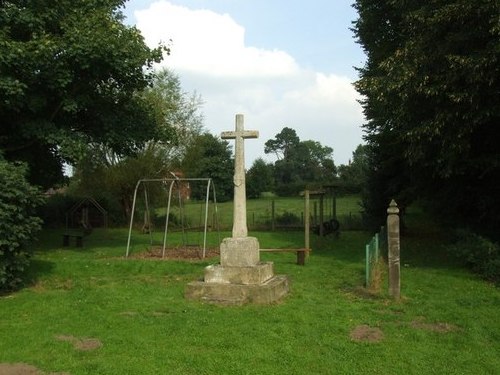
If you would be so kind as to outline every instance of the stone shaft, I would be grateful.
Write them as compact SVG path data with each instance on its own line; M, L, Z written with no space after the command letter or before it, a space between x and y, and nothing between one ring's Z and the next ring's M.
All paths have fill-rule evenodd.
M235 166L233 182L234 182L234 214L232 236L236 238L246 237L248 233L246 213L246 197L245 174L244 143L244 139L251 138L258 138L258 131L244 131L244 116L241 114L237 114L236 117L235 131L222 132L221 137L223 139L235 139Z

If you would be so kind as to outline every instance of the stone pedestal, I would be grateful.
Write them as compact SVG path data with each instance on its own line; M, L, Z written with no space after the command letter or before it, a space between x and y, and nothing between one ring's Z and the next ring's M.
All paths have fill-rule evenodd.
M288 293L289 287L288 278L283 275L274 275L273 262L259 262L259 244L257 239L252 237L244 237L242 238L225 238L220 246L221 260L220 264L209 266L205 268L204 280L189 283L185 290L185 297L189 299L201 300L206 302L233 305L239 305L247 303L268 304L278 301Z

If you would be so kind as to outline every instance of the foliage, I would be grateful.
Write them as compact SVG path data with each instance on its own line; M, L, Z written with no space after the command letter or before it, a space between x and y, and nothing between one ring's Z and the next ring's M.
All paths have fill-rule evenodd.
M366 179L368 172L368 146L364 145L358 145L356 149L352 154L352 158L348 165L340 165L338 168L339 184L343 193L356 194L361 193L366 183Z
M296 133L294 129L288 127L284 127L275 137L274 139L271 139L265 142L265 147L264 151L266 154L270 153L274 153L279 160L285 159L289 157L291 152L300 142L300 140Z
M275 219L277 224L280 225L286 226L287 225L296 225L301 223L301 221L300 217L295 214L291 212L286 211L282 213L277 215Z
M454 244L447 247L450 253L454 255L471 268L486 279L500 283L500 245L486 238L466 230L462 230L456 232L456 241Z
M26 165L13 165L0 158L0 193L0 291L12 290L19 286L22 281L21 277L29 263L29 259L33 252L30 245L41 226L41 220L34 215L36 207L41 204L42 200L40 193L37 189L29 185L25 178L27 171Z
M170 172L176 171L189 146L200 133L202 128L202 118L198 111L201 104L200 99L195 95L190 96L182 91L179 77L169 70L165 69L154 76L152 86L148 88L141 94L146 102L150 103L155 121L157 140L149 141L142 146L137 148L133 155L122 157L111 149L102 144L89 144L84 156L76 166L73 182L73 190L76 194L96 197L105 195L111 207L116 206L108 197L114 197L115 201L119 203L122 209L120 217L115 216L115 222L120 222L129 219L132 206L132 200L135 187L138 180L148 178L171 178ZM158 187L149 186L150 198L154 200Z
M270 192L274 190L273 165L272 163L267 163L261 158L257 158L254 162L251 167L246 174L246 192L247 198L259 198L263 192Z
M186 150L186 154L180 165L181 170L185 173L186 177L195 178L211 178L215 184L217 201L223 202L232 199L233 195L233 182L234 166L230 147L228 142L220 139L207 132L196 137ZM206 187L197 184L192 186L192 199L204 199L206 194Z
M96 199L105 195L109 197L114 197L114 201L119 203L122 209L121 218L115 218L115 221L122 222L123 220L128 221L131 213L133 196L136 185L140 179L153 178L161 178L170 177L171 164L165 158L164 149L155 143L150 143L139 153L135 156L131 156L123 158L112 163L107 162L104 155L94 154L92 155L88 154L85 160L83 160L75 171L70 188L70 192L75 195L86 196L91 196ZM154 186L149 186L149 192L152 199L154 199L155 193L159 188L157 184L156 191Z
M0 134L0 148L8 160L27 160L30 168L30 181L49 186L60 180L63 160L72 161L78 159L84 145L93 142L105 145L121 154L130 153L147 140L157 137L149 105L139 93L150 83L153 63L160 61L167 48L161 46L155 49L149 49L137 29L123 24L120 10L125 0L53 1L42 0L29 2L7 0L0 3L0 44L2 48L2 57L0 61L0 116L2 123Z
M187 149L197 136L203 132L203 117L199 110L203 103L201 97L195 93L189 94L182 91L180 79L174 72L168 69L164 69L153 75L152 85L145 90L144 94L145 100L150 103L154 111L159 134L161 135L157 140L160 146L164 149L165 159L173 161L180 162L184 156Z
M286 127L272 139L268 140L265 144L265 153L275 153L278 159L274 164L274 175L276 192L280 195L287 196L294 195L303 190L306 185L311 184L331 183L335 180L337 171L332 158L333 149L327 146L322 146L319 142L310 140L302 141L301 142L294 129Z
M498 1L437 0L428 2L412 1L407 2L359 0L354 4L360 16L354 26L355 34L368 56L367 64L359 70L361 76L355 87L364 97L362 102L368 122L364 126L371 154L370 169L374 171L373 177L377 180L367 198L374 207L373 199L386 200L388 189L395 190L393 198L410 201L418 196L430 200L438 212L472 225L495 228L500 224L499 186L496 182L500 177L500 160L498 147L500 112L498 91L500 75L500 28L498 24Z

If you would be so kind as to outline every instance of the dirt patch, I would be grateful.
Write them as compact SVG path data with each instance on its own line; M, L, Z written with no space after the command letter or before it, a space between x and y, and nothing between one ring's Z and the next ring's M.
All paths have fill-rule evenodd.
M0 363L0 374L3 375L43 375L47 374L34 367L34 366L22 363L16 363L12 364L8 363ZM46 375L69 375L69 373L49 373Z
M384 299L378 293L366 288L359 286L355 286L357 287L348 287L342 288L343 292L348 296L351 298L366 299L370 300L371 299L379 299L377 300Z
M162 247L156 247L137 254L132 254L129 258L145 259L162 260L186 260L190 261L201 260L203 259L203 247L191 246L193 247L183 247L167 248L165 251L165 256L163 259L163 251ZM205 248L205 259L209 259L217 257L221 254L218 247L213 247L211 248Z
M6 363L2 363L4 364L0 364L0 374L5 375L39 375L42 373L35 367L27 364L21 363L16 363L12 364Z
M350 337L352 341L360 342L364 342L375 343L382 341L384 339L384 335L381 329L375 327L371 327L367 325L360 325L353 329L350 334Z
M73 336L63 335L59 335L55 337L58 341L62 341L71 343L76 350L84 351L88 351L95 350L103 346L100 340L93 338L77 338Z
M411 322L410 326L413 328L418 329L441 333L446 333L458 330L458 327L452 324L440 322L436 323L426 323L422 321L418 320Z

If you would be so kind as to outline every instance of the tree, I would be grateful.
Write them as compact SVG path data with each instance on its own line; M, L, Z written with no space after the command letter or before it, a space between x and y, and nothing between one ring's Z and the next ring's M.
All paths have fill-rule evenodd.
M90 144L86 152L86 156L80 160L75 169L75 175L73 181L73 191L83 195L116 197L121 207L124 219L129 219L131 213L133 194L138 180L148 178L170 178L170 172L178 168L179 164L184 157L187 149L202 130L202 117L198 112L201 101L199 97L182 92L179 77L170 71L165 69L154 76L152 86L147 88L142 94L145 100L150 103L155 122L157 136L156 140L146 142L143 146L137 148L133 155L122 157L104 144Z
M274 191L273 167L272 163L267 163L261 158L257 158L253 163L251 167L246 174L246 193L248 198L259 198L262 192L270 192Z
M154 123L148 104L139 93L150 83L153 63L160 61L166 48L149 49L137 29L123 24L120 10L125 0L56 1L41 0L28 2L4 0L0 2L0 44L2 48L2 57L0 61L0 117L2 121L0 132L0 148L7 160L26 160L30 166L29 180L48 187L62 177L62 161L74 161L79 155L82 145L92 142L104 144L121 154L128 154L145 141L156 137Z
M231 149L228 142L220 139L207 132L196 137L186 151L186 154L180 165L180 169L184 173L186 177L197 178L212 178L216 188L217 200L221 202L231 200L233 196L233 183L234 165L232 157ZM200 185L192 185L192 195L194 199L205 199L206 189Z
M360 193L365 185L367 179L369 158L368 151L368 146L359 144L352 154L352 158L348 165L340 165L338 169L339 175L339 179L346 191L352 193Z
M264 153L268 154L269 153L274 153L278 159L278 160L282 160L288 158L291 151L294 148L299 144L300 140L296 133L295 129L284 127L275 137L275 139L266 140Z
M275 185L276 191L282 195L293 195L304 189L304 185L313 184L331 183L336 178L336 168L332 158L333 149L327 146L322 146L319 142L310 140L302 141L301 142L294 129L284 127L281 132L276 135L275 139L268 140L265 144L265 153L274 153L278 156L278 160L274 163Z
M96 199L105 201L112 206L118 204L121 209L122 217L114 217L115 221L121 222L130 220L134 192L137 181L148 178L162 178L171 177L169 173L173 168L172 164L169 159L165 157L164 149L152 142L138 154L111 161L104 150L101 154L95 146L92 154L87 154L86 158L80 162L72 179L70 192L76 195L91 196ZM149 193L153 199L156 191L151 188Z
M152 86L147 88L144 94L146 99L155 111L156 122L159 127L159 143L164 149L170 160L176 160L178 163L183 158L187 149L197 136L203 132L203 117L199 110L203 103L201 96L195 93L190 94L182 91L180 78L172 71L168 69L163 69L155 74L152 82Z
M362 103L368 121L365 126L367 142L376 156L378 173L395 176L400 186L397 193L412 199L419 197L426 199L438 210L450 217L460 218L462 222L495 228L500 222L499 187L495 182L500 176L500 157L496 141L499 137L500 106L498 92L500 74L500 28L498 24L498 1L484 0L473 2L462 0L437 0L423 3L419 1L398 2L390 1L358 0L355 5L360 15L354 29L357 37L367 53L368 60L364 68L360 69L360 79L355 85L364 98ZM390 180L384 183L389 187Z
M39 191L27 183L25 176L27 169L25 165L8 163L0 156L0 183L2 187L0 191L0 291L7 291L17 288L21 283L21 277L28 265L32 251L29 245L36 233L41 227L41 220L35 216L35 208L43 202Z

